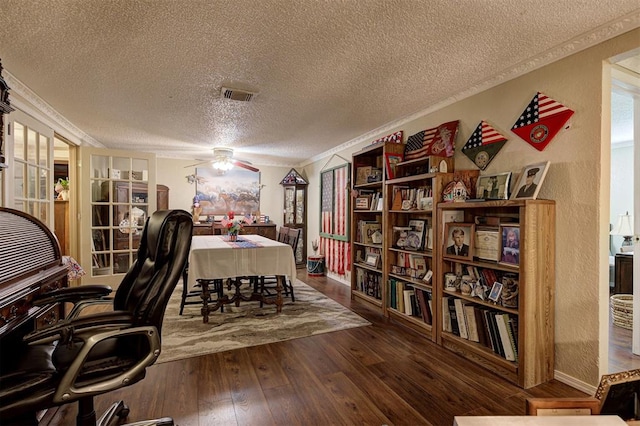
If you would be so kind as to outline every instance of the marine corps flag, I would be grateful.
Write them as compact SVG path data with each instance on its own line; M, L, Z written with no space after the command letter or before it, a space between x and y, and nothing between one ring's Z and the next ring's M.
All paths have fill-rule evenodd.
M527 107L514 125L511 130L541 152L546 147L573 114L575 112L556 101L539 92L538 92Z
M507 140L503 135L498 132L483 119L476 129L462 148L462 152L481 170L485 170L486 168L506 142Z
M445 157L451 157L454 155L455 141L459 121L457 120L442 124L436 127L422 131L410 136L407 140L404 155L404 160L411 160L425 157L431 155Z

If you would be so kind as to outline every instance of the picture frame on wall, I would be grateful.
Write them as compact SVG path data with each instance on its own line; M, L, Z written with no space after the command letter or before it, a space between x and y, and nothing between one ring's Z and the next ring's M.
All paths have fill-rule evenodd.
M522 170L512 193L511 200L532 199L536 199L540 190L542 184L545 178L550 165L550 161L527 165Z
M451 258L456 258L470 260L472 259L474 246L475 224L469 223L460 223L450 222L445 224L444 252L446 257Z

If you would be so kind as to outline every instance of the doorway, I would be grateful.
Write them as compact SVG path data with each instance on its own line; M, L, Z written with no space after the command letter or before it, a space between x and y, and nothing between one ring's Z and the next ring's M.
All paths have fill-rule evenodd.
M635 217L635 234L637 234L640 196L640 186L634 164L640 164L640 70L640 51L636 50L623 55L611 65L611 157L610 224L611 229L609 261L610 269L610 294L616 298L615 304L625 303L632 308L625 318L614 316L610 306L609 335L609 363L608 372L613 373L631 369L640 368L640 336L638 311L640 304L637 296L640 271L638 256L634 256L634 243L629 247L624 240L634 236L633 223ZM635 248L639 248L636 241ZM611 304L615 301L610 298Z
M58 239L62 254L73 257L77 257L77 227L69 225L75 223L71 218L77 216L77 197L76 146L58 134L54 134L53 161L54 230L54 233Z

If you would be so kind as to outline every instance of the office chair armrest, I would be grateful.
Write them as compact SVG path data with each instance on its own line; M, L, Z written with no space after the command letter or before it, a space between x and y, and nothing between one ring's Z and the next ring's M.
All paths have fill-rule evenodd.
M50 343L59 339L62 343L67 343L80 333L95 332L102 330L106 330L119 329L125 327L130 327L133 323L133 318L131 314L125 311L112 311L96 313L71 320L62 320L52 326L29 333L23 337L23 341L28 344L39 344Z
M145 369L156 361L161 351L160 334L155 326L143 326L118 330L110 330L98 333L81 333L77 335L85 342L76 357L60 380L59 385L53 397L53 402L57 404L105 393L126 386L139 375L143 374ZM110 379L78 386L76 380L93 348L104 340L123 337L130 335L138 335L145 336L149 343L149 350L146 355L125 371Z
M70 303L76 303L82 300L93 299L98 299L109 295L112 291L111 287L104 285L84 285L77 287L69 287L61 288L36 296L33 301L33 304L37 306L44 306L48 304L69 302Z

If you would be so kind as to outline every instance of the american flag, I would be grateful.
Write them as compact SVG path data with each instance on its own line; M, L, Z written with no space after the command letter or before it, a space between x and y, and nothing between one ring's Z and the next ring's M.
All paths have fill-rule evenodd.
M322 213L321 234L321 246L325 259L327 270L343 276L350 268L350 255L349 242L344 240L347 236L348 206L347 202L349 167L345 166L322 172L322 180L321 209Z
M534 97L513 126L511 130L541 152L546 147L569 119L573 115L574 111L538 91Z
M454 156L455 138L457 132L458 120L442 124L436 127L419 132L413 135L409 136L405 147L404 160L410 160L424 157L430 155L449 157Z
M485 170L488 165L493 159L508 140L484 120L480 123L462 148L462 152L476 164L481 170Z

